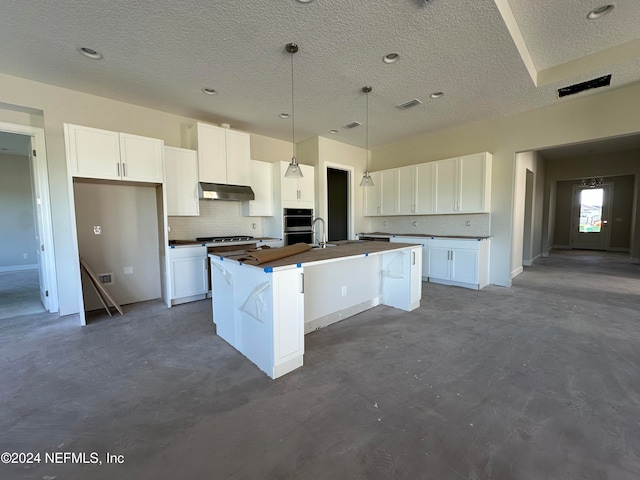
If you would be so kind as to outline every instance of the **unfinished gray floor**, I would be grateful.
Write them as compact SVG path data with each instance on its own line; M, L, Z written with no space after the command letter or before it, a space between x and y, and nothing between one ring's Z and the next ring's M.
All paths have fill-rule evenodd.
M127 316L101 320L81 329L76 318L57 319L43 314L0 323L0 451L42 453L42 464L0 466L0 478L23 479L498 479L640 479L640 268L621 255L566 251L544 259L515 279L512 289L489 287L480 292L425 283L421 308L410 314L382 306L306 336L305 367L273 382L212 332L209 302L192 303L167 310L154 301L127 308ZM106 452L123 455L125 464L46 464L45 452L96 452L103 462Z
M29 315L45 312L45 309L40 299L39 274L37 269L27 270L5 272L0 272L0 321L13 318L22 315Z

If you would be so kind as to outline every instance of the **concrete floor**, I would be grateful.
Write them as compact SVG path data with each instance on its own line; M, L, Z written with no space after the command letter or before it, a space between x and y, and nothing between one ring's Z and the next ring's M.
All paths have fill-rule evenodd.
M24 315L29 315L41 313L46 311L40 299L39 274L37 269L27 270L5 272L0 272L0 320L9 319Z
M623 255L559 251L517 276L511 289L488 287L480 292L424 283L422 306L411 314L381 306L306 336L305 367L273 382L213 333L209 302L203 301L167 309L155 301L128 307L124 317L98 318L87 327L79 328L77 318L58 319L47 314L0 322L0 451L41 453L41 464L0 466L0 478L23 479L437 479L596 479L623 480L640 478L640 269ZM103 464L45 463L45 452L85 452L96 452ZM123 455L124 464L104 464L106 452Z

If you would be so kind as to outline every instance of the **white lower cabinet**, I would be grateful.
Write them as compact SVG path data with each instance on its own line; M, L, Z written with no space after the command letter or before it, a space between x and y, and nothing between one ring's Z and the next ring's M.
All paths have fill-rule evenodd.
M474 289L480 289L489 284L489 239L463 239L441 238L431 238L426 241L427 261L427 275L430 282L459 286Z
M397 236L394 236L390 238L390 242L397 243L403 243L418 244L422 246L421 253L422 262L421 269L421 280L428 280L429 262L429 257L426 250L426 245L429 238L423 237Z
M206 246L181 246L179 248L169 248L171 292L171 303L173 305L206 298L208 291L208 265L207 250Z

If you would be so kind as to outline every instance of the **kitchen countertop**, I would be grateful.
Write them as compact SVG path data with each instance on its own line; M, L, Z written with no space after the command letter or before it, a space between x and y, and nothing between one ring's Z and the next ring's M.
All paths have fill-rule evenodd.
M445 235L433 234L411 233L399 233L377 232L371 233L359 233L356 235L363 236L384 238L399 237L406 237L429 238L441 238L464 239L486 239L491 237L489 236L483 236L471 235L467 236L461 235Z
M252 245L257 244L257 246L264 242L274 242L281 241L281 238L263 237L258 237L248 240L243 240L224 242L203 242L195 240L169 240L169 244L170 248L196 246L204 246L208 247L215 246L222 246L229 245L227 246L242 245Z
M323 263L348 257L365 256L382 253L388 251L401 249L417 245L409 243L397 243L370 241L350 241L332 247L322 248L316 248L294 255L270 262L257 265L245 265L270 271L274 269L295 268L303 265L310 265L316 263ZM232 252L219 254L208 254L213 257L234 260Z

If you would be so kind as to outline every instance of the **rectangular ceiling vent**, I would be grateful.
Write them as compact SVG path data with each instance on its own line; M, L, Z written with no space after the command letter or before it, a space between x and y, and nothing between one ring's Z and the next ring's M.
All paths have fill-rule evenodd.
M591 89L598 88L610 85L611 79L611 74L593 79L558 89L558 98L561 98L565 96L577 94Z
M414 98L414 99L411 100L406 102L399 105L397 105L397 107L403 109L407 109L421 104L422 102L419 100Z
M349 129L351 129L362 125L361 123L357 121L354 121L344 126L344 128Z

